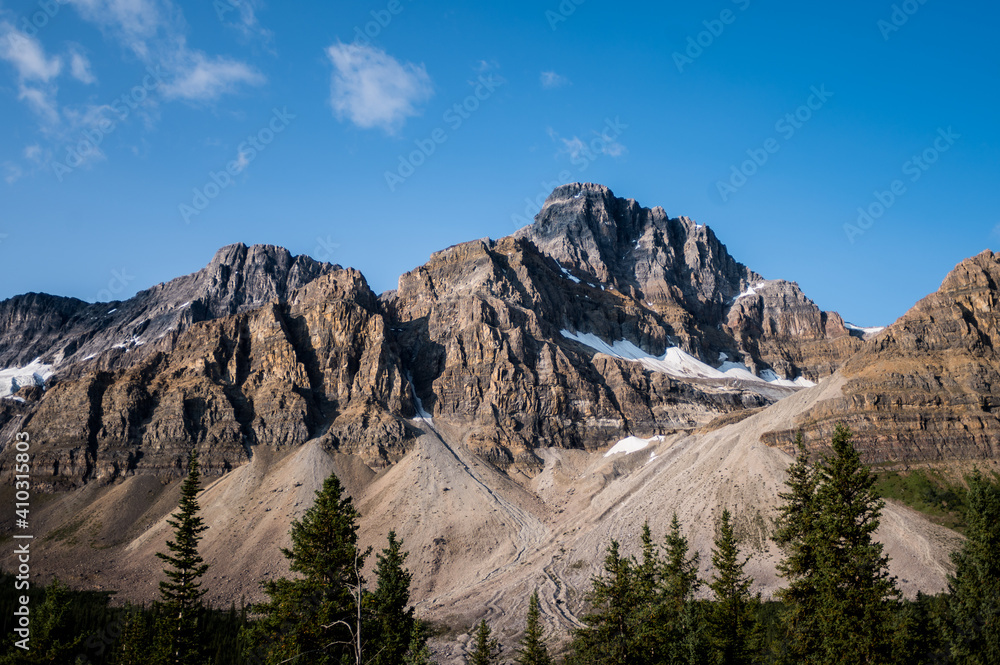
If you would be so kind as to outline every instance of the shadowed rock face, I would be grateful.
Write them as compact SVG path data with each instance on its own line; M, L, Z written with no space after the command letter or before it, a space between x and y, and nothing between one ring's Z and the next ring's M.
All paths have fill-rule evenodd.
M374 469L393 463L411 446L418 398L440 428L503 468L538 469L540 447L597 449L631 434L647 436L699 427L722 415L767 405L794 389L745 382L675 378L633 362L604 355L564 336L561 331L592 334L609 343L625 339L657 357L674 345L715 366L726 358L788 378L818 379L834 371L862 342L847 333L838 315L822 312L791 282L767 281L734 260L708 227L618 198L600 185L576 184L555 189L534 224L505 239L472 241L435 253L425 265L401 277L398 289L376 297L360 274L273 247L234 245L221 249L205 269L142 292L125 302L88 304L78 300L31 294L0 303L0 367L23 367L35 359L54 368L46 386L22 386L14 399L0 399L0 436L25 427L38 438L36 469L52 487L138 474L178 475L190 446L198 447L206 473L220 473L246 462L261 445L278 450L317 438L328 448L357 455Z
M805 377L813 382L832 373L861 346L861 340L851 337L839 315L822 311L802 293L796 283L779 280L769 281L733 259L711 229L686 217L670 218L661 207L641 208L634 200L617 198L602 185L576 183L559 187L550 195L534 224L518 231L514 236L529 239L542 251L566 266L591 276L590 280L610 284L660 314L670 334L687 352L712 363L723 354L757 372L772 368L781 378Z
M937 292L925 298L889 328L874 337L839 371L845 380L841 398L820 403L797 421L809 443L819 449L829 438L837 421L846 423L855 433L855 441L873 463L904 465L909 462L994 459L1000 454L1000 360L997 350L1000 339L1000 315L998 309L1000 274L1000 257L988 251L960 263L946 278ZM769 432L763 438L766 443L791 449L796 429Z

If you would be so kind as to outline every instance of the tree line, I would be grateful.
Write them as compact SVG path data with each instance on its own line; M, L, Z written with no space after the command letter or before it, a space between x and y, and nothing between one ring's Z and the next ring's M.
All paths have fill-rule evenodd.
M875 490L876 476L854 450L849 430L838 425L829 453L812 464L799 436L797 457L789 469L773 537L784 554L777 570L786 583L771 602L754 593L728 508L722 512L711 554L711 577L700 579L698 552L692 552L676 514L661 543L655 542L648 523L641 528L639 556L626 556L616 540L609 543L602 572L592 578L588 612L558 656L567 665L755 664L827 663L1000 665L1000 483L977 472L968 477L968 525L965 542L954 555L946 593L903 600L880 543L874 539L885 503ZM295 577L264 582L265 602L222 610L205 605L202 580L208 568L197 549L205 527L197 498L200 482L197 455L192 452L177 511L168 521L174 534L158 557L165 563L159 601L149 606L111 607L111 593L72 591L58 581L32 592L32 650L26 654L7 640L0 652L0 663L30 663L138 665L327 664L419 665L433 663L428 646L429 626L414 615L404 543L391 531L385 547L375 555L374 584L364 577L371 550L358 546L358 513L335 475L330 475L301 519L291 522L291 547L282 550ZM550 665L555 662L543 628L537 591L530 596L524 634L511 658L519 665ZM470 665L498 665L509 662L486 620L476 625L466 659ZM13 605L9 575L4 577L0 607L7 632Z

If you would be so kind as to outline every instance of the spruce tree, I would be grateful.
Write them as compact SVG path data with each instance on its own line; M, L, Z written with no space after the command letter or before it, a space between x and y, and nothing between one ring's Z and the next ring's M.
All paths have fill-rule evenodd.
M502 648L497 639L491 637L491 630L484 620L481 621L477 628L474 640L474 647L472 652L467 660L467 665L498 665L500 661L500 656L502 652Z
M300 520L294 520L291 527L292 549L283 548L282 552L290 562L290 570L301 575L292 580L284 578L265 582L263 586L269 600L252 608L258 618L243 638L251 650L250 656L259 658L260 653L266 663L301 662L316 665L338 665L342 662L356 662L359 637L357 595L364 582L361 571L370 550L361 553L357 544L358 514L350 498L345 496L337 476L331 473L315 496L315 501Z
M592 589L588 597L593 611L581 618L585 626L575 631L572 648L576 662L596 665L609 664L629 665L643 662L636 646L637 614L636 609L637 589L635 567L630 559L620 554L618 541L612 540L605 558L603 574L592 578Z
M797 457L787 471L786 491L778 494L782 501L773 539L784 552L784 559L777 565L778 574L788 580L788 586L778 591L777 596L785 604L782 621L785 638L776 643L783 652L779 654L791 662L812 662L819 650L818 609L818 573L816 555L820 537L817 497L818 476L811 465L800 431L796 437Z
M747 559L740 561L740 553L728 508L723 513L712 553L713 577L709 585L715 597L708 614L709 634L707 639L710 650L711 662L721 665L744 665L759 662L758 655L762 646L757 626L760 597L751 595L750 590L753 580L743 572Z
M519 665L550 665L551 661L545 641L544 632L540 617L540 604L537 590L530 596L526 625L526 632L521 641L521 645L515 661Z
M179 664L200 664L202 660L202 644L198 631L198 620L203 611L201 600L205 592L201 587L201 579L208 568L198 551L198 544L207 528L203 523L197 498L199 490L200 478L197 452L192 448L188 462L188 474L181 487L181 497L178 511L167 522L174 530L174 540L166 542L169 553L159 553L155 555L168 565L164 570L167 580L159 583L165 618L166 639L169 644L169 662Z
M833 454L824 457L819 467L819 483L816 496L822 533L818 555L820 604L818 625L822 635L822 654L829 662L836 660L861 664L887 662L891 654L891 624L898 605L899 593L888 571L888 558L883 553L883 545L872 538L878 527L884 503L875 490L876 477L862 461L851 441L851 433L844 425L837 425L832 442Z
M372 618L371 634L367 639L373 643L375 652L369 662L375 665L399 665L410 647L414 632L414 610L409 606L411 575L404 567L408 553L402 550L402 541L397 539L395 531L388 533L388 546L376 555L375 573L377 577L376 589L366 599Z
M1000 664L1000 484L985 479L977 469L968 479L968 509L966 539L961 549L952 555L956 573L949 578L951 619L948 637L955 662L972 665Z
M678 517L675 512L665 540L664 557L661 567L660 591L656 621L660 634L660 644L652 658L643 662L656 662L701 664L705 662L704 622L700 608L694 601L694 595L702 584L698 577L699 555L697 551L689 556L689 542L682 534Z
M430 651L427 645L427 636L424 627L420 621L415 620L412 628L409 646L406 654L402 662L405 665L434 665Z

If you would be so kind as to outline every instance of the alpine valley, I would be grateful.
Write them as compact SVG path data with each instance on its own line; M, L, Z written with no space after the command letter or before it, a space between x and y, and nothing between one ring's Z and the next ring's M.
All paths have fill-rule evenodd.
M659 538L676 512L706 570L720 511L730 509L757 589L769 596L781 583L774 569L781 555L769 536L798 431L811 451L822 453L837 422L849 425L865 461L883 472L928 469L957 476L974 465L991 469L1000 455L1000 258L988 251L959 264L939 288L886 329L861 329L816 306L794 282L766 278L735 260L709 227L617 196L597 184L569 184L554 190L532 224L505 238L473 240L438 251L426 264L401 276L396 290L376 295L359 271L316 261L273 246L224 246L204 269L114 303L94 303L32 292L0 303L0 476L11 479L15 433L30 433L35 492L33 570L80 588L117 589L119 600L150 601L158 594L159 562L190 448L197 448L205 479L202 497L208 600L217 605L261 599L260 581L289 574L284 556L290 522L304 513L327 474L335 471L361 513L362 544L380 548L390 528L406 543L418 615L453 629L435 648L458 655L473 623L485 617L505 641L519 633L529 594L538 588L547 629L561 635L578 624L590 584L613 537L634 553L644 519ZM887 502L878 534L903 593L942 591L958 535L899 502ZM14 567L7 547L0 564Z

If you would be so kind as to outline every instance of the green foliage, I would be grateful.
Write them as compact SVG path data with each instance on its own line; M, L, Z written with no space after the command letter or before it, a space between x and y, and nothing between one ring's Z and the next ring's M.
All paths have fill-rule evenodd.
M65 585L55 580L44 590L44 600L37 610L29 609L31 619L29 647L27 651L11 645L0 660L1 664L14 663L40 664L45 663L73 663L83 644L83 636L72 632L72 618L70 592Z
M790 583L780 596L790 607L786 625L790 639L787 656L798 662L818 662L883 663L890 659L893 636L891 631L898 595L894 579L889 576L882 545L873 539L884 504L875 491L875 478L853 447L849 430L838 424L832 442L833 454L823 457L815 467L810 467L800 437L798 457L790 470L775 539L785 550L786 556L778 570Z
M653 542L648 525L642 527L642 562L620 555L619 543L612 541L605 558L604 573L592 579L592 590L588 597L593 611L582 618L585 627L575 631L570 662L594 664L702 663L705 657L703 604L692 601L700 582L697 577L698 555L689 553L689 541L681 534L679 521L675 515L661 551Z
M529 606L526 623L526 632L520 643L520 647L515 662L519 665L550 665L551 661L545 641L544 632L540 617L540 603L537 590L529 598Z
M402 541L397 539L395 531L388 533L388 546L376 556L376 568L377 584L374 592L366 597L366 605L370 619L367 639L374 647L375 653L370 660L365 660L375 665L397 665L402 662L415 636L421 634L415 630L413 609L408 607L412 574L403 567L408 553L402 550ZM419 652L421 645L414 645Z
M197 453L193 448L189 457L187 477L182 485L178 512L167 522L174 530L174 540L166 542L169 554L159 553L155 555L168 565L164 570L168 580L160 582L160 593L164 605L165 619L163 626L170 656L168 662L187 665L201 665L203 659L201 638L198 634L198 619L203 615L201 600L205 592L201 587L200 579L208 569L197 549L202 534L208 527L203 524L197 499L200 481Z
M502 648L496 638L491 637L491 630L483 619L478 626L476 632L474 639L474 647L467 660L467 665L498 665L500 661L500 657L502 652Z
M968 525L965 544L952 557L956 571L949 581L951 596L951 623L949 633L951 651L956 663L975 665L1000 664L1000 484L987 480L978 470L968 478Z
M752 596L750 590L753 580L744 573L745 560L741 561L739 548L731 522L731 516L727 508L722 514L719 531L714 543L712 561L715 572L709 586L713 593L714 602L708 612L708 642L712 662L721 665L742 665L760 662L762 639L758 627L757 618L759 613L760 595Z
M298 520L293 521L291 529L292 548L281 550L290 562L290 569L302 577L264 582L263 587L270 600L252 608L258 619L243 638L249 649L248 657L260 662L277 663L296 658L315 665L329 665L356 660L359 624L358 598L365 582L360 572L370 551L361 552L357 544L358 514L350 498L344 495L338 478L332 473L317 493L314 505Z
M964 534L967 522L967 513L966 490L961 486L947 482L940 473L917 469L904 474L896 471L879 472L876 490L882 497L899 501L924 514L934 522Z

